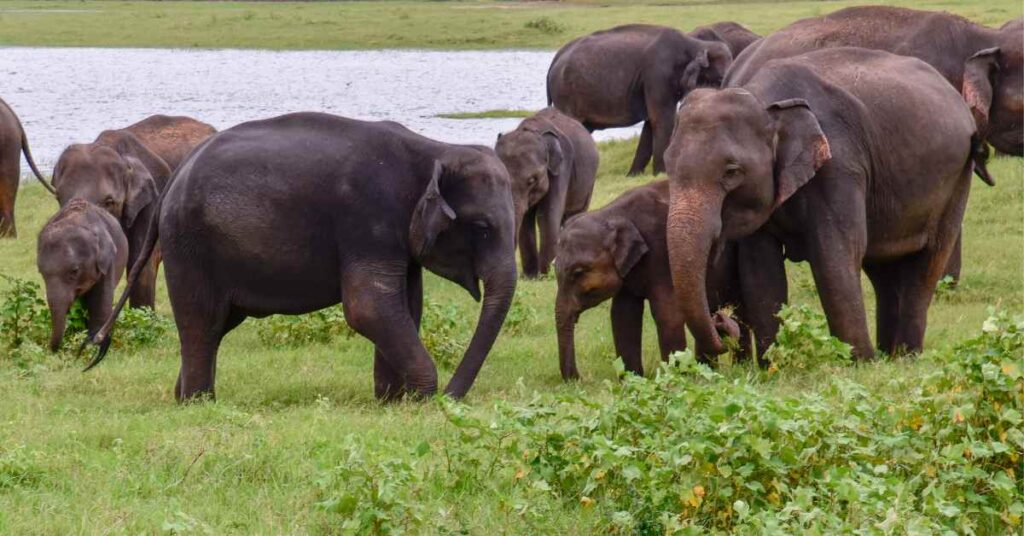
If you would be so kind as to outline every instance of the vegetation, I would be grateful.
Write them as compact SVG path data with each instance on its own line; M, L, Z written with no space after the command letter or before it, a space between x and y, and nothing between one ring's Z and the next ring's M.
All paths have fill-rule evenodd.
M630 21L671 25L687 31L696 26L722 20L736 20L762 35L802 17L822 15L841 8L864 3L858 0L822 1L676 0L567 0L560 2L473 1L431 2L397 1L335 2L130 2L59 0L6 0L0 10L0 45L310 49L424 48L439 49L556 48L574 37ZM1017 0L970 1L966 0L889 0L886 4L957 12L985 24L998 25L1023 13Z
M492 119L515 118L526 118L536 113L537 111L525 110L499 109L497 110L490 110L479 112L458 112L438 114L436 117L450 119Z
M710 371L681 354L675 367L658 369L654 324L646 318L643 351L651 378L618 380L606 304L583 315L576 332L583 381L564 385L559 378L553 316L554 280L521 281L507 324L465 405L441 401L380 406L372 397L372 346L360 336L350 336L339 307L306 316L249 320L226 337L218 360L218 402L178 407L171 392L180 362L174 329L161 332L150 342L114 349L102 365L84 375L72 353L0 355L0 533L341 534L369 533L566 534L730 531L741 533L937 533L1004 534L1019 530L1024 492L1021 477L1022 354L1020 316L1024 311L1024 172L1021 159L1004 158L991 165L998 187L975 184L965 220L964 275L958 286L947 286L932 308L924 357L851 364L843 346L827 336L807 264L791 265L791 306L771 369L727 362ZM34 238L56 206L36 183L26 183L18 200L20 239L0 241L0 271L13 279L0 280L0 322L6 339L12 319L44 332ZM471 335L478 306L460 287L427 274L424 332L446 381ZM598 207L648 178L625 178L636 140L600 143L602 167L592 205ZM162 282L158 294L158 322L170 326L170 309ZM9 296L24 305L12 317ZM120 324L115 337L139 331Z

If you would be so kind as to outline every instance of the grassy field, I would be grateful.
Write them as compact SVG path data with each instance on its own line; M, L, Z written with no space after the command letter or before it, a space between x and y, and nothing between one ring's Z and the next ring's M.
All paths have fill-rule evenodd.
M626 22L644 22L671 25L684 30L720 20L734 20L761 34L770 32L799 18L820 15L848 6L865 3L851 0L829 1L762 2L687 0L628 1L624 0L570 0L563 2L404 2L400 1L288 3L274 2L185 2L26 1L14 0L0 4L0 45L53 46L166 47L306 49L424 48L443 49L556 48L572 37ZM1014 0L990 0L982 3L965 0L891 0L877 3L956 12L985 24L996 25L1022 15L1021 3Z
M440 445L458 442L458 432L435 404L407 403L382 407L372 399L371 344L358 337L291 349L269 348L260 342L256 322L248 321L227 337L219 355L217 402L179 407L170 394L178 369L177 338L167 333L153 348L137 352L114 351L98 369L82 375L79 363L66 356L45 357L16 365L0 356L0 504L0 534L194 533L199 534L345 534L340 517L315 506L324 496L333 468L353 465L351 441L357 441L368 459L409 460L432 467L445 467ZM989 167L1000 183L994 189L975 182L965 224L964 275L959 288L942 296L932 307L927 346L941 350L978 333L990 305L1015 314L1024 313L1024 170L1020 159L1001 159ZM607 382L616 378L607 304L584 315L577 330L582 384L565 386L559 379L552 316L553 280L520 282L516 308L520 329L501 336L468 399L468 413L485 421L497 415L496 405L528 405L539 392L568 397L580 392L600 403L612 401ZM595 511L578 502L554 503L539 520L485 489L432 485L414 497L426 516L469 534L527 533L586 534L603 526ZM766 401L794 395L818 396L835 380L858 382L878 399L895 403L907 395L894 379L914 384L930 372L932 366L913 359L807 371L784 370L769 378L743 365L722 368L725 378L756 390ZM34 267L35 235L56 206L35 183L25 185L18 201L19 239L0 241L0 273L39 282ZM599 207L642 180L624 177L636 141L602 143L602 167L593 204ZM453 284L428 276L427 301L456 310L453 338L462 343L471 333L477 304ZM791 269L792 302L819 307L805 264ZM647 320L644 352L649 371L656 364L653 325ZM157 311L169 317L168 301L162 287ZM404 502L384 511L404 512ZM503 473L495 479L512 482L513 475ZM380 505L359 503L369 510Z

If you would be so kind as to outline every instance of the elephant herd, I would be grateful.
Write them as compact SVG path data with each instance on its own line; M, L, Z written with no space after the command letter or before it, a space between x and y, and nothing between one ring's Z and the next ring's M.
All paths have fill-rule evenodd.
M668 27L633 24L605 30L570 41L555 55L547 75L547 107L497 139L495 148L439 143L393 122L367 122L309 111L249 122L219 132L196 119L158 115L63 150L48 185L33 162L22 126L7 106L0 107L0 234L12 235L20 153L61 205L38 236L38 261L53 319L52 349L60 348L67 313L74 299L84 299L91 342L100 347L89 368L105 357L119 311L127 304L153 307L158 264L162 262L181 347L181 366L174 393L180 401L213 395L220 340L247 317L306 313L342 302L347 323L375 344L374 387L380 400L430 396L438 390L437 369L420 339L424 268L465 288L482 305L474 335L445 392L456 398L468 393L500 331L517 285L516 248L520 249L522 277L535 277L554 268L558 289L554 301L562 378L577 379L573 331L581 312L610 299L614 347L628 370L642 375L641 330L645 300L655 320L662 357L686 347L686 327L702 360L724 352L723 336L740 339L742 353L763 353L780 326L776 314L787 299L786 261L808 261L831 331L861 358L921 350L934 287L945 273L959 274L960 230L973 174L993 185L985 166L990 145L1003 154L1024 155L1024 18L991 29L951 14L885 7L857 7L802 20L762 38L734 23L720 23L685 34ZM588 211L600 161L590 131L639 123L644 124L630 174L643 173L649 161L668 178L637 187L599 210ZM862 269L877 293L877 346L871 342L860 283ZM127 268L127 287L115 305L113 290Z

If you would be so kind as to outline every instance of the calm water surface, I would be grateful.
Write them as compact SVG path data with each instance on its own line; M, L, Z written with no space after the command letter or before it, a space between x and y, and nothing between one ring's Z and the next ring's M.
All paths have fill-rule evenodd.
M305 110L322 111L361 119L397 121L426 136L450 142L493 145L496 133L514 129L518 119L451 120L435 117L440 113L497 109L541 109L545 104L545 77L553 52L521 51L292 51L46 48L0 47L0 95L15 109L24 124L35 159L48 172L66 144L91 141L102 129L123 127L154 113L193 116L223 129L245 121ZM640 131L637 127L595 133L598 139L632 136Z

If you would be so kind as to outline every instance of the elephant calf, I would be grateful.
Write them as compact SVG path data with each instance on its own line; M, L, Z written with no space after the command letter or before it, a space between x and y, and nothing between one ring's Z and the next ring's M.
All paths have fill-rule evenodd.
M597 147L589 133L579 122L550 107L522 121L515 131L497 137L496 152L510 173L518 238L524 277L535 277L540 273L546 274L554 256L558 233L564 221L576 214L586 211L589 205L599 162ZM539 223L540 243L539 258L535 234Z
M88 314L88 331L92 336L111 315L113 294L127 263L128 243L119 223L106 211L82 199L73 199L46 223L38 238L37 251L37 267L45 282L47 301L51 315L52 327L50 350L59 350L65 330L67 315L75 299L83 298Z
M612 298L611 321L616 352L623 360L626 370L643 375L641 341L644 301L648 301L657 328L662 360L667 359L670 353L685 349L684 318L675 298L666 245L666 226L669 198L669 183L663 180L630 190L603 208L579 216L568 222L560 237L556 265L558 289L556 301L556 321L559 345L560 368L563 379L570 380L579 378L575 360L574 327L580 313ZM740 305L734 270L733 248L728 246L711 272L707 287L710 310L716 310L726 304ZM716 312L715 319L717 327L735 337L739 337L738 326L730 319Z

